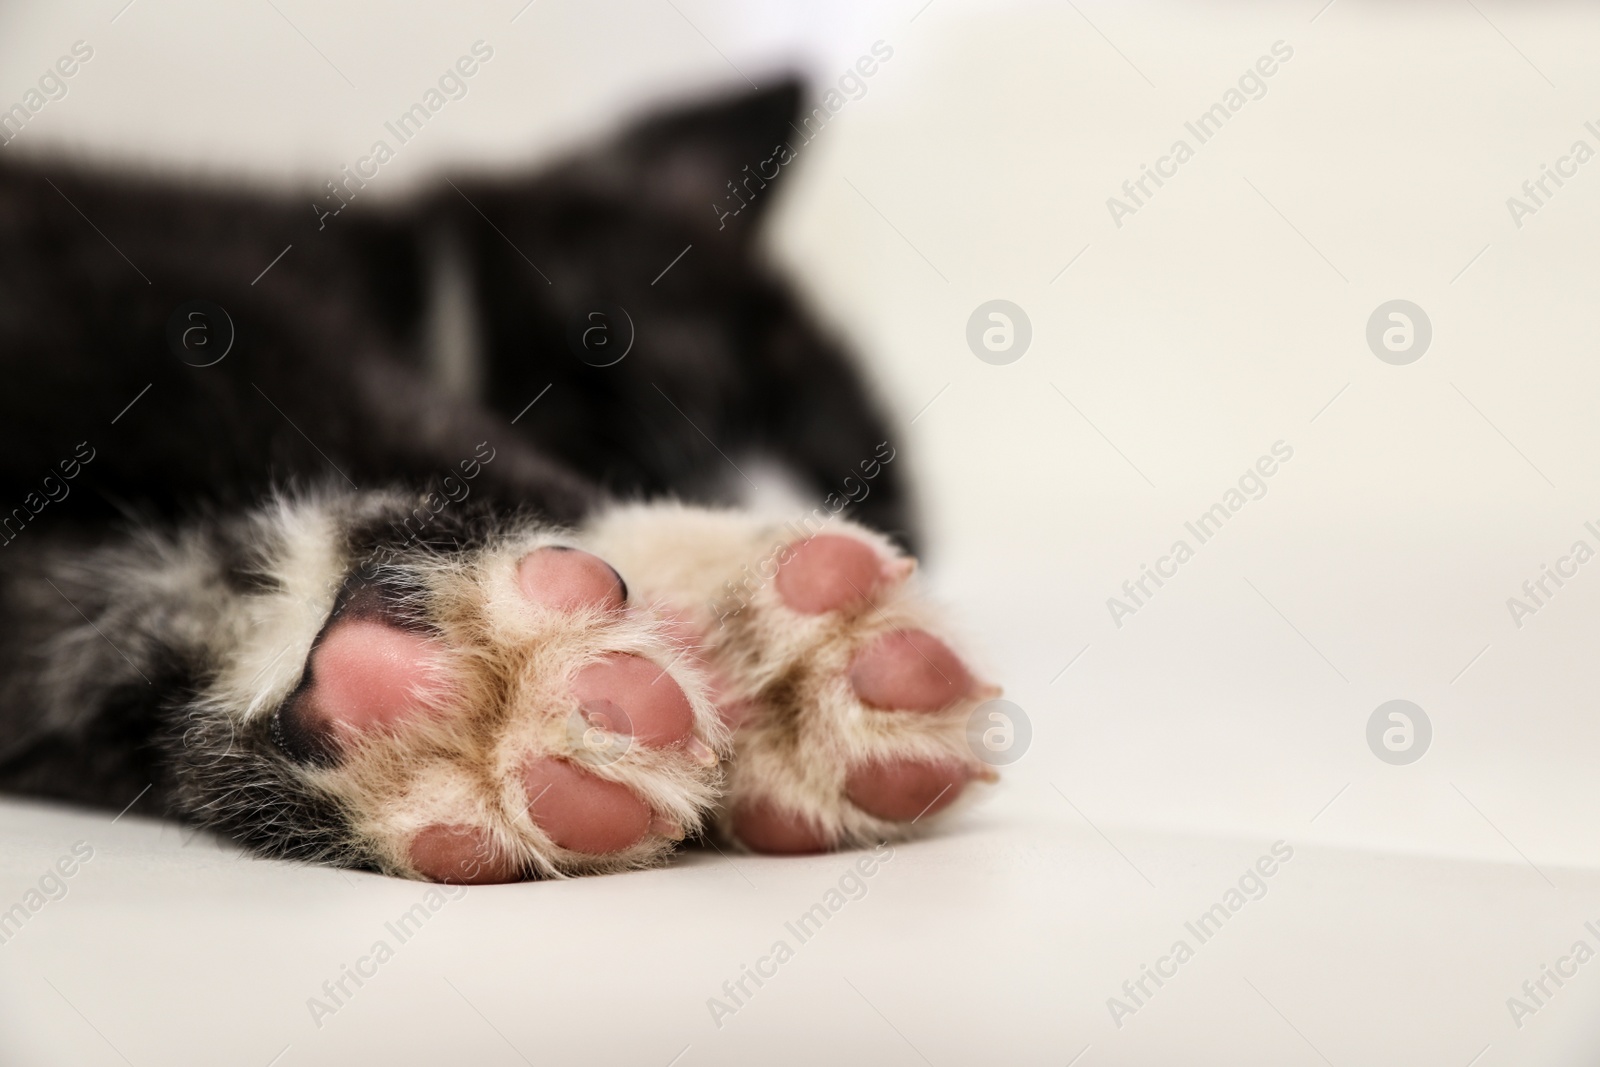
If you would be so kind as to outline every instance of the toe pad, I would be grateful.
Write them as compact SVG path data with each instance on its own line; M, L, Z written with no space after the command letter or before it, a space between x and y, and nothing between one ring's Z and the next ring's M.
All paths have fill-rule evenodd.
M857 652L850 668L850 678L855 691L863 702L876 708L920 711L939 711L970 695L976 682L959 657L937 638L923 630L908 629L891 631L874 639Z
M530 816L557 846L577 853L604 854L625 850L643 839L651 827L652 815L644 800L624 786L598 777L566 761L549 757L530 761L522 772Z
M864 764L851 769L846 779L846 795L853 804L872 815L892 821L912 821L942 810L957 798L970 776L966 768L958 764L895 760Z
M569 611L593 608L604 610L619 610L627 600L628 590L619 573L599 557L587 552L562 546L546 546L530 553L518 563L517 578L520 591L529 602L550 610Z

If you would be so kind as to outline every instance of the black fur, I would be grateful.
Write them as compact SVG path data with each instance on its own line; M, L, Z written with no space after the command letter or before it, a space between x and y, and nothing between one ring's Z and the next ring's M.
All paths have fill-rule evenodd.
M379 579L396 553L468 550L518 517L573 524L609 496L725 502L741 461L759 455L782 462L819 497L834 492L892 433L857 369L760 255L753 237L774 189L733 218L711 209L745 166L790 138L800 88L788 86L660 116L540 174L460 175L400 204L364 192L336 214L318 218L314 197L178 182L44 159L0 165L0 610L0 788L121 807L149 787L139 810L168 810L216 827L268 853L365 863L333 804L301 785L268 720L246 738L193 711L192 700L216 669L192 638L215 613L266 588L250 513L275 491L319 488L348 496L351 574ZM482 359L476 395L459 395L430 371L430 276L442 254L466 272ZM235 334L226 357L211 366L168 343L175 311L197 299L225 308ZM621 363L594 367L573 347L574 325L597 307L625 309L635 340ZM885 470L851 516L911 542L907 497L900 465ZM488 447L469 502L436 518L412 504ZM136 578L173 554L196 563L186 578L204 597L144 588Z

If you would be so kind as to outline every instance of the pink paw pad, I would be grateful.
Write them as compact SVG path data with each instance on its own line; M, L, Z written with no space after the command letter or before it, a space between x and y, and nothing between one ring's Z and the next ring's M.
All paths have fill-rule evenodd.
M859 765L849 771L846 781L846 796L855 806L879 818L895 821L914 821L942 810L955 800L973 774L962 764L900 760L888 760Z
M437 639L372 618L356 617L336 620L322 635L311 656L306 681L280 714L281 742L293 757L313 760L336 758L342 741L373 731L387 730L420 716L436 714L444 691L438 668L445 647Z
M829 851L833 844L816 826L797 814L780 809L764 801L755 801L744 804L734 811L732 818L734 835L749 848L757 852L776 854L809 854Z
M665 670L644 657L626 653L611 653L579 670L572 680L572 690L586 722L611 734L626 735L650 747L663 748L691 741L694 720L691 705L682 690Z
M431 881L467 885L496 884L520 880L520 871L505 857L498 855L484 832L475 828L458 825L435 824L425 828L413 837L407 852L413 868Z
M879 589L904 579L914 567L913 561L902 558L884 561L872 546L854 538L831 534L823 534L793 545L777 571L775 585L780 596L791 609L803 614L820 614L841 609L871 598Z
M652 827L652 814L644 800L623 785L600 778L562 759L544 758L529 761L523 768L523 784L527 797L529 815L558 847L585 854L604 854L625 850L643 839Z
M857 696L865 703L876 708L918 711L942 710L971 695L976 685L975 680L959 657L941 641L925 630L893 630L872 640L856 653L849 670L850 679Z
M569 611L591 608L617 611L627 602L628 590L619 573L602 559L590 553L561 546L548 546L534 550L522 558L517 567L517 581L522 594L530 602L550 610Z

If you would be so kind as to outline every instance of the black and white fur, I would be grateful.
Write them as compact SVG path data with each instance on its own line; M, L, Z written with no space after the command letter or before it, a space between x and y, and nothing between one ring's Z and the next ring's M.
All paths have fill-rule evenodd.
M0 433L0 789L88 803L170 814L223 832L265 854L408 873L346 784L331 788L272 714L300 682L313 641L341 603L372 585L400 612L436 613L449 581L493 581L492 563L519 545L571 542L655 566L654 528L668 545L690 539L715 557L692 574L665 565L660 584L710 603L737 573L735 551L755 558L781 533L766 519L666 505L642 512L619 501L729 505L744 462L778 463L811 495L836 494L896 437L859 371L758 253L753 238L772 189L734 219L708 207L791 130L801 92L789 86L659 116L539 174L463 174L403 203L364 199L321 221L304 196L136 176L52 158L0 165ZM848 510L859 537L913 542L904 464L875 466L871 493ZM225 308L235 335L225 359L200 367L168 344L173 312L196 298ZM573 320L598 305L625 308L636 338L625 359L604 368L582 361L570 342ZM680 812L689 833L711 820L725 774L658 767L647 794ZM818 648L747 626L745 659L769 672ZM908 739L863 736L853 743L932 751L959 743L954 720ZM692 667L673 666L719 754L729 754ZM517 845L534 875L593 869L542 854L531 839ZM837 811L828 817L853 841L881 837L891 829ZM667 653L647 624L605 640ZM661 850L645 848L609 865L647 862Z

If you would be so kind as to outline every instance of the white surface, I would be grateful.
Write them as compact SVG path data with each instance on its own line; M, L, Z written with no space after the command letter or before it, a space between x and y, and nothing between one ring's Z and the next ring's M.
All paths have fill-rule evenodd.
M1273 842L1106 829L1115 847L1058 802L1022 795L938 839L901 847L804 943L788 927L833 889L859 855L787 859L689 854L670 869L609 878L455 891L403 944L390 928L430 887L372 876L244 860L156 823L1 808L9 891L37 878L75 840L92 844L96 854L0 953L0 1059L32 1064L269 1064L286 1064L572 1063L687 1064L923 1063L1118 1064L1465 1064L1489 1046L1480 1063L1577 1063L1600 1042L1600 962L1590 961L1518 1032L1503 1003L1580 938L1600 945L1583 923L1600 919L1600 873L1546 868L1558 890L1524 866L1299 846L1252 900L1203 943L1185 928L1235 884ZM1118 1029L1106 1001L1184 938L1195 954ZM707 1002L781 940L794 952L719 1028ZM382 940L394 954L320 1025L308 1001Z
M1600 13L1577 5L1309 3L1208 10L1168 4L803 6L689 2L588 6L513 1L462 9L211 5L117 2L0 13L0 100L80 37L98 53L10 150L68 145L242 173L320 175L366 148L376 128L480 36L498 49L471 89L384 173L395 189L455 158L513 159L544 151L661 88L740 82L718 51L755 79L786 54L826 76L885 39L896 53L804 158L772 242L838 327L866 350L908 427L903 453L921 472L935 544L930 575L1036 733L1003 794L946 837L907 848L737 1016L715 1029L704 1002L840 875L847 857L784 861L697 856L649 875L475 891L445 910L339 1015L314 1028L304 999L424 891L418 886L232 859L167 827L0 807L0 902L12 901L78 838L98 855L0 957L0 1062L171 1063L324 1063L520 1062L565 1062L736 1062L1033 1063L1181 1063L1577 1063L1599 1050L1600 963L1587 966L1518 1030L1504 1002L1599 918L1595 623L1600 571L1589 565L1519 630L1505 602L1599 518L1594 239L1600 231L1600 162L1589 163L1518 229L1505 201L1600 119ZM1278 838L1297 856L1138 1016L1115 1029L1104 1002ZM1296 456L1151 602L1119 630L1104 603L1280 438ZM1120 230L1104 204L1280 38L1295 57ZM1009 367L979 363L963 341L967 316L994 296L1018 302L1033 320L1033 348ZM1384 365L1365 346L1367 316L1393 297L1418 302L1433 320L1432 349L1411 366ZM1436 735L1420 763L1392 768L1366 749L1367 716L1396 696L1424 706ZM353 90L287 22L291 21L356 84Z

